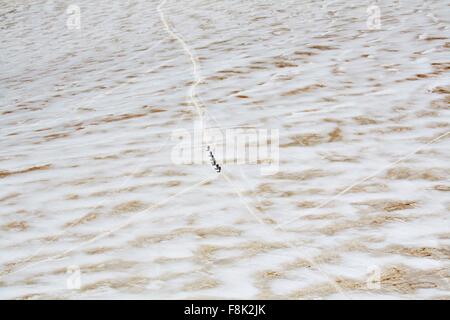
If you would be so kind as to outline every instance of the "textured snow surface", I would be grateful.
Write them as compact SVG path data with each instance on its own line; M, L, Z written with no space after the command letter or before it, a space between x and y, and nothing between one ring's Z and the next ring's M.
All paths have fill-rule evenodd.
M450 239L449 124L450 80L449 2L440 0L380 1L381 29L369 30L366 24L369 1L313 1L213 0L165 1L158 12L159 1L0 1L0 299L66 298L70 299L123 298L169 299L180 298L285 298L289 299L336 298L442 299L450 297L449 278ZM202 81L195 87L205 113L206 127L279 129L280 137L280 162L277 174L262 176L259 165L238 165L219 158L224 174L217 174L209 164L174 165L170 154L177 143L170 136L177 129L193 130L198 115L188 93L196 79L187 49L194 54ZM67 29L67 7L73 3L81 8L81 29ZM68 286L77 274L66 270L81 271L81 288ZM173 37L163 23L163 18L186 45Z

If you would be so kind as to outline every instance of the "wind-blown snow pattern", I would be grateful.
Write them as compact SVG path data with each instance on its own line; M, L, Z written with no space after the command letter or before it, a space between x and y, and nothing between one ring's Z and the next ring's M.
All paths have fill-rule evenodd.
M269 1L265 0L63 1L0 1L0 299L196 299L356 299L448 299L450 246L449 199L450 8L448 1ZM261 164L238 164L215 155L222 171L217 173L210 163L175 165L171 151L179 142L171 137L178 129L192 130L201 119L205 128L255 128L280 130L279 171L271 175L260 175ZM80 9L80 29L67 27L72 4ZM376 28L368 24L372 4L380 9L380 24ZM208 156L208 145L198 146Z

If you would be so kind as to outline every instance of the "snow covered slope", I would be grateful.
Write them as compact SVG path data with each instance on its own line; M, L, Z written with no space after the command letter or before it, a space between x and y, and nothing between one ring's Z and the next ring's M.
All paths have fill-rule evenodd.
M333 298L449 298L449 260L450 256L449 197L450 8L448 1L269 1L265 0L115 1L1 1L0 13L0 299L66 298L70 299L121 298L171 299L180 298L285 298L290 299ZM279 172L261 176L260 165L236 165L228 159L218 159L224 171L218 175L209 164L177 165L172 162L173 132L180 128L192 131L199 118L191 90L195 86L207 127L279 129ZM380 8L380 27L370 27L371 4ZM76 12L80 8L80 29L67 27L67 22Z

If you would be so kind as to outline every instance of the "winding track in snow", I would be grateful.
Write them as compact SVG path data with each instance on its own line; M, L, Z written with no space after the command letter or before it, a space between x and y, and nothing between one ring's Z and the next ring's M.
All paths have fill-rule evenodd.
M197 112L199 118L200 126L202 137L206 138L205 132L204 115L205 110L205 106L202 105L197 96L196 89L197 87L203 80L200 73L200 66L197 58L181 36L179 35L170 27L162 9L165 4L167 0L162 0L157 8L158 13L163 24L167 32L182 45L183 49L188 56L192 64L192 70L195 81L189 88L189 98L191 102L194 106ZM213 159L215 159L211 148L208 144L206 147L206 151L210 153ZM216 168L216 172L220 173L220 165Z

